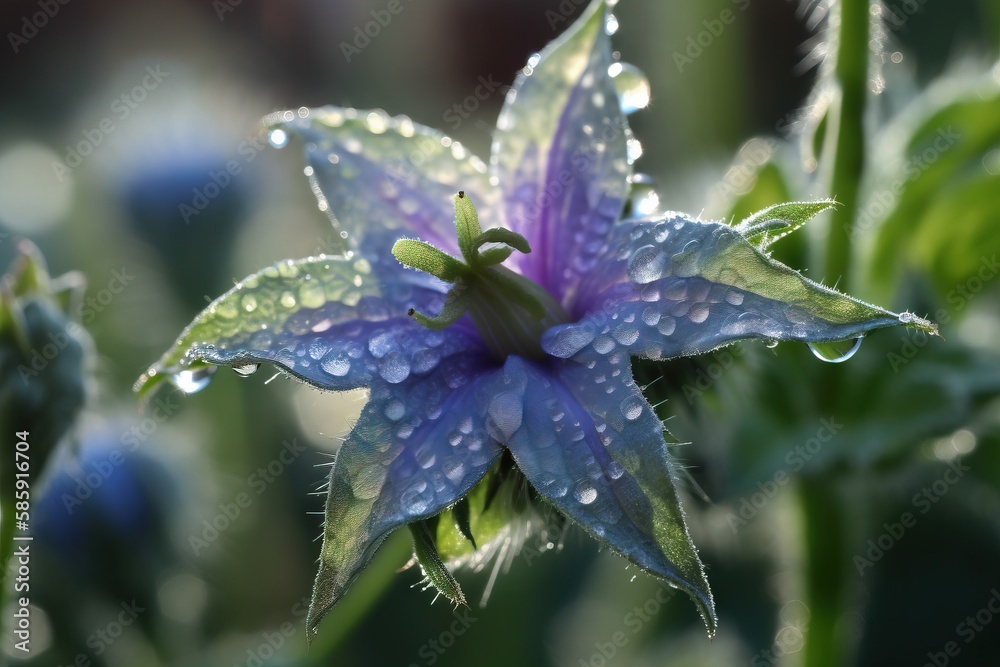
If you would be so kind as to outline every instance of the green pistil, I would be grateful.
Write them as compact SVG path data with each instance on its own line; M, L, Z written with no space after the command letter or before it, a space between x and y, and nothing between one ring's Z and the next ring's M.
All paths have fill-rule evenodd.
M393 244L392 253L402 264L426 272L454 285L447 295L444 306L436 316L429 316L411 309L408 314L429 329L442 329L454 323L465 314L469 314L487 347L499 361L511 354L517 354L526 358L539 359L545 356L540 344L541 335L546 329L570 320L559 303L541 286L501 265L515 251L531 253L530 245L523 236L502 228L481 229L477 213L469 197L461 190L454 198L456 215L455 224L459 246L464 262L424 242L410 239L402 239Z

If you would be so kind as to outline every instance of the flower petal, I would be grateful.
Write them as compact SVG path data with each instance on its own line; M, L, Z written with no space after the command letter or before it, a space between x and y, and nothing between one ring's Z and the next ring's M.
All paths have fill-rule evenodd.
M518 260L522 273L548 289L564 306L569 304L580 276L593 268L596 258L622 209L628 191L627 126L608 67L612 64L610 41L605 29L607 9L603 2L594 2L567 32L543 50L536 65L526 67L515 82L499 118L494 147L494 168L503 192L508 220L512 229L527 237L533 252Z
M812 281L765 255L732 227L720 223L699 221L675 214L659 220L626 222L617 226L604 257L581 287L580 321L548 330L542 339L543 348L554 356L570 358L586 348L605 355L621 349L633 356L664 358L700 354L735 341L752 338L821 342L851 339L877 328L902 324L936 332L934 325L911 314L895 314L847 296Z
M455 214L452 199L458 190L466 190L479 210L484 227L498 224L498 194L489 183L486 164L459 143L436 131L414 123L404 116L390 117L381 110L363 110L323 107L309 110L304 116L285 111L285 129L304 138L308 166L306 172L322 209L327 211L336 227L348 233L349 247L367 256L388 251L393 241L405 236L417 237L450 254L458 255L454 224ZM370 230L391 230L395 233L372 243Z
M314 634L323 615L337 602L370 560L389 532L405 524L436 515L468 493L479 482L502 451L482 426L500 370L481 368L478 355L454 355L443 362L434 373L395 385L379 381L373 386L371 399L337 456L330 475L324 523L324 537L320 563L307 623L310 634Z
M238 367L267 362L319 388L331 390L346 390L368 385L374 381L399 382L411 375L423 375L433 370L441 360L456 351L479 348L472 323L460 322L445 331L428 331L406 315L410 307L435 313L445 301L444 285L426 274L404 269L389 254L380 262L344 257L321 257L279 263L243 280L202 312L136 386L143 394L169 375L208 363Z
M550 372L512 355L503 369L505 385L502 413L509 422L496 424L491 411L491 429L509 448L522 473L542 496L606 545L644 569L689 593L703 616L710 635L715 629L714 603L697 552L687 532L684 516L674 485L674 471L658 418L633 381L627 353L609 356L593 355L586 360L592 364L556 361ZM512 410L508 404L517 401L524 409Z

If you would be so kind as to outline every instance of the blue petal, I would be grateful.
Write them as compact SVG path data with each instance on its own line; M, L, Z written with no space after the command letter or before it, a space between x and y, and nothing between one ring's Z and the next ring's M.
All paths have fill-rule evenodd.
M608 10L602 2L595 2L564 35L547 47L534 67L528 66L516 80L499 118L494 148L495 169L503 193L509 225L528 239L533 253L517 260L522 272L549 290L565 305L571 305L579 277L592 269L622 207L628 191L627 179L630 172L626 150L628 130L608 68L612 64L610 42L604 27Z
M663 578L690 594L704 617L711 634L715 628L714 605L698 554L690 539L674 485L674 472L659 420L633 381L628 354L594 355L582 363L557 361L547 370L516 357L509 357L504 369L504 390L496 396L490 415L490 430L509 448L520 470L542 496L606 545L650 573Z
M371 399L335 460L329 481L320 564L307 623L310 632L314 632L323 615L340 599L390 532L400 526L438 514L464 496L480 481L502 450L488 434L483 423L501 371L481 367L477 355L460 355L445 360L430 376L409 379L400 384L374 383Z
M419 238L449 253L458 254L454 222L453 197L458 190L465 190L477 207L483 228L498 225L498 193L489 183L486 164L457 142L436 131L414 123L404 116L390 117L380 110L363 110L324 107L309 110L304 116L286 111L286 129L303 137L308 165L306 171L322 209L327 211L336 227L347 233L350 248L365 255L388 253L393 241L404 236ZM376 239L370 233L375 230L390 230Z
M465 319L443 331L431 331L422 327L406 314L409 308L435 313L445 300L444 284L425 274L403 268L390 256L369 260L356 257L323 257L283 262L246 278L199 315L147 375L147 386L192 364L204 362L237 367L266 362L323 390L348 390L381 381L396 383L430 373L447 357L462 351L482 349L472 324Z
M930 324L909 314L898 315L856 300L810 280L765 255L733 228L720 223L698 221L675 214L663 219L625 222L617 226L599 265L583 280L575 323L550 329L543 337L543 348L554 356L568 358L587 350L603 356L621 350L630 355L661 359L699 354L738 340L755 338L775 340L834 341L857 337L872 329L900 324L932 329Z

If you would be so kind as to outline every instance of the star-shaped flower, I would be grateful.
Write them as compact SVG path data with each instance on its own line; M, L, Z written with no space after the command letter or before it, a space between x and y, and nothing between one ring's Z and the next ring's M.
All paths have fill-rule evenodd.
M712 597L675 488L679 470L668 451L661 422L633 379L630 357L661 359L700 354L742 339L838 342L899 323L932 330L932 325L909 314L896 315L823 287L769 258L765 246L831 203L777 205L735 226L670 214L656 218L621 218L630 189L629 129L615 85L605 3L595 1L569 31L532 60L511 88L501 113L489 166L449 138L400 116L330 107L281 113L271 125L278 137L299 136L305 143L308 176L322 208L347 235L348 253L283 262L250 276L210 305L182 334L173 348L139 381L146 387L171 374L193 388L211 364L246 369L265 362L320 389L339 391L367 387L371 396L330 470L322 551L308 623L310 631L347 590L391 531L410 524L418 556L430 580L454 600L462 596L439 555L434 518L446 512L470 540L478 538L469 510L480 514L493 498L492 490L469 495L494 470L516 467L530 485L531 493L642 569L689 593L713 633L716 621Z

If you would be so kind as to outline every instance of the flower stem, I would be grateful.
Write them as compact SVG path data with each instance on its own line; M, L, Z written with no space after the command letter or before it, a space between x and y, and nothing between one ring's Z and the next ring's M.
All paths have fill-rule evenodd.
M833 78L839 94L837 104L832 110L831 129L836 130L831 138L834 152L830 187L831 193L842 205L833 210L827 243L825 275L828 281L836 281L843 292L849 289L852 234L857 214L859 188L865 161L865 139L864 118L869 72L870 0L840 0L833 9L839 13L839 22Z
M842 627L837 627L848 596L843 560L846 529L844 507L836 489L835 481L828 473L804 478L799 485L799 491L805 540L805 595L810 614L808 631L805 636L804 660L802 664L806 667L839 667L844 664L847 653Z

